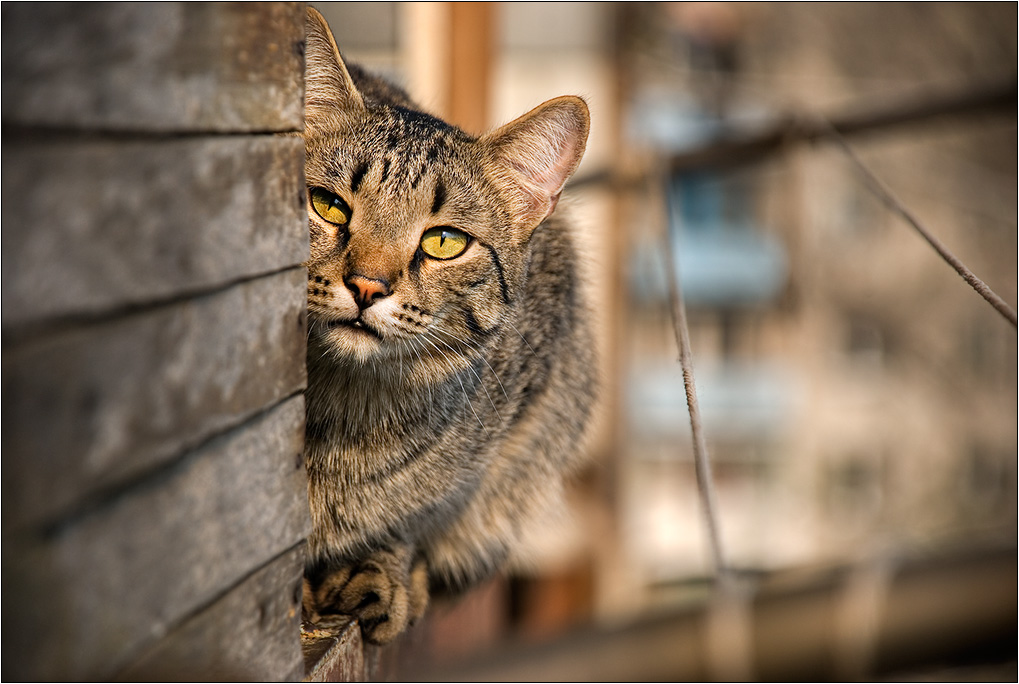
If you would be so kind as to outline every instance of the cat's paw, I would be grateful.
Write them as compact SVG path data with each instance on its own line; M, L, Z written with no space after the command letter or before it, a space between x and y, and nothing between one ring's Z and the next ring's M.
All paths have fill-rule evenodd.
M387 549L373 553L362 561L335 569L323 579L307 598L311 599L312 607L310 611L312 622L321 623L328 622L331 615L349 615L357 618L365 639L373 643L382 644L393 640L415 620L422 616L428 602L427 570L422 560L410 566L402 554Z

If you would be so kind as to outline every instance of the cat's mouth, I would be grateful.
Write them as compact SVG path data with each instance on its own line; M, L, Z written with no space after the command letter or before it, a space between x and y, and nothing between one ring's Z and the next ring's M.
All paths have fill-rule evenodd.
M351 320L332 320L327 322L326 325L328 329L343 328L352 329L372 336L377 339L381 340L382 336L377 330L365 323L361 318Z

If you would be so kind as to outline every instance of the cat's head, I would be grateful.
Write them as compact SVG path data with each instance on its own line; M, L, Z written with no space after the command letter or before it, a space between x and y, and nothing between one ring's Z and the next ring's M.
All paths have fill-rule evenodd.
M361 363L395 360L447 370L501 328L508 312L517 305L526 273L530 235L554 210L562 188L580 162L590 125L587 107L579 97L552 99L507 125L477 138L385 95L386 85L360 79L363 93L355 85L320 14L308 8L305 133L310 251L308 283L309 333L322 354Z

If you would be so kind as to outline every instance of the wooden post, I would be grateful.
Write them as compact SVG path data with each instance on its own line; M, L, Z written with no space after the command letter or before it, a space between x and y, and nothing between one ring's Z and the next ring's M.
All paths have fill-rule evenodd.
M401 50L407 81L407 89L413 99L427 111L443 119L449 119L450 68L450 2L409 2L399 4L401 12Z
M438 2L434 3L407 3L402 5L404 30L401 40L409 93L424 109L472 134L478 134L490 128L491 74L493 61L495 10L488 2Z
M450 122L459 126L469 133L476 134L484 132L489 126L490 75L492 63L492 47L494 10L492 4L481 2L450 2L450 45L449 114Z

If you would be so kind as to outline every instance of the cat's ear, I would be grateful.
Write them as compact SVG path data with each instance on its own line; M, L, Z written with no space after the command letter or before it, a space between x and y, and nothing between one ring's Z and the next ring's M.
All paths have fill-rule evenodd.
M336 129L340 124L345 113L365 107L363 99L353 82L343 61L326 21L317 10L309 6L307 10L306 26L305 125L306 132L322 132Z
M566 182L579 165L586 146L590 123L588 107L580 97L564 96L547 101L516 120L482 137L479 142L488 148L491 168L498 183L504 187L515 201L515 213L520 225L528 234L553 212Z

